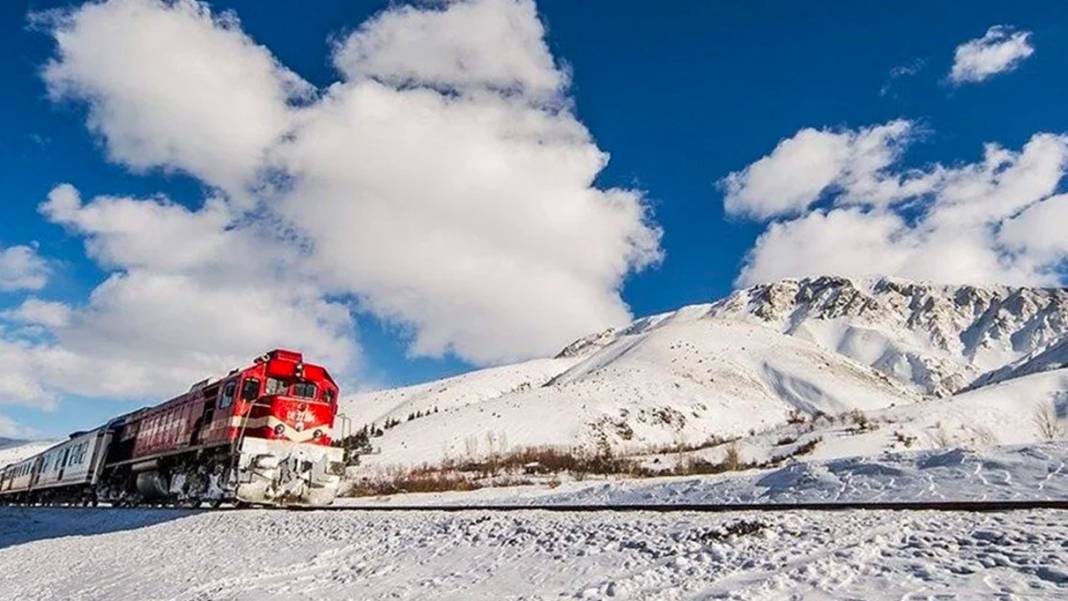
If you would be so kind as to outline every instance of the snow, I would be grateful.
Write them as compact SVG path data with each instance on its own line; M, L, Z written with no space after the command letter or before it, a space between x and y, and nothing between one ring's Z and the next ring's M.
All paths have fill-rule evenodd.
M0 443L0 468L12 463L15 463L43 451L60 442L55 440L37 441L31 441L7 439L3 439Z
M1063 341L1068 333L1068 289L1040 288L953 286L910 281L900 278L852 278L826 277L788 279L741 290L709 307L708 317L746 319L762 323L784 333L805 338L871 366L899 380L910 382L926 391L944 396L964 388L982 374L994 370Z
M342 412L355 421L357 426L375 423L380 426L388 418L404 420L412 413L455 408L494 399L513 392L541 386L576 362L578 358L558 358L554 359L539 359L516 364L480 370L424 384L357 394L343 400Z
M694 457L720 462L732 446L746 462L760 463L811 446L806 454L764 469L705 476L660 477L636 480L555 475L552 483L464 491L341 500L348 510L327 512L134 510L0 507L0 601L48 599L188 601L274 599L526 599L1067 598L1068 594L1068 525L1061 511L1024 511L989 513L886 512L572 513L524 509L532 504L753 503L1068 499L1068 440L1049 441L1035 420L1040 408L1068 416L1068 290L934 285L887 278L857 279L822 277L754 286L716 303L686 307L582 338L554 357L480 370L435 382L347 397L342 408L354 426L401 420L372 441L379 453L363 457L358 474L538 445L611 449L649 465L670 466ZM369 507L433 505L514 505L513 512L372 512ZM52 442L0 448L0 465L40 451ZM740 437L731 443L711 444L712 437ZM709 443L697 450L676 450L692 443Z
M1049 510L999 513L878 512L867 511L700 514L493 512L289 512L258 510L198 513L170 510L105 510L42 508L0 508L0 600L25 601L53 599L191 601L320 599L611 599L668 600L688 599L993 598L1061 599L1068 593L1068 528L1060 513Z
M354 507L395 506L473 505L670 504L774 504L802 503L1047 500L1068 499L1068 440L1050 443L1000 447L975 450L952 448L790 462L776 468L700 476L682 476L641 479L594 478L565 481L559 484L486 488L468 492L425 493L339 499L336 504Z
M482 394L469 402L455 403L457 386L449 381L439 383L444 390L431 399L420 393L417 406L407 393L392 415L408 414L417 407L439 406L441 412L402 423L372 441L381 452L364 458L367 470L482 455L525 446L551 445L636 452L655 446L704 442L713 437L737 436L782 425L796 411L836 414L856 408L871 410L916 402L922 397L863 365L801 339L784 336L765 327L729 320L704 320L677 314L673 319L659 320L656 327L622 337L582 358L545 383L495 396ZM483 382L496 374L473 373L467 382ZM359 401L346 404L345 412L351 416L359 413ZM435 390L437 383L422 388Z
M975 501L1068 499L1068 443L994 449L981 452L956 449L894 454L877 457L851 457L827 461L797 462L779 468L746 475L672 479L666 482L643 484L633 481L601 484L574 492L549 495L536 501L560 504L724 503L893 502L970 500Z
M362 394L346 399L343 408L355 427L391 418L403 422L372 441L377 453L364 458L363 469L373 472L452 459L476 458L525 446L577 447L633 455L668 446L703 444L712 438L742 437L741 445L756 459L769 456L771 443L790 432L785 423L792 412L839 414L859 408L882 422L879 430L846 437L840 431L812 432L806 440L823 437L812 456L830 458L906 449L957 445L976 448L1041 441L1033 422L1037 405L1050 404L1067 416L1068 289L936 285L893 278L858 279L822 277L784 280L740 290L722 300L638 319L628 326L592 334L567 346L557 357L492 368L418 386ZM436 409L441 412L407 421L407 416Z

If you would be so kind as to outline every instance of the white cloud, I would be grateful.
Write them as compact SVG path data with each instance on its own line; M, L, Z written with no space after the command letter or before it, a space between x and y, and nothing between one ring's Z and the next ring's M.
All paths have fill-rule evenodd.
M9 323L42 326L49 336L23 336L19 330L8 330L0 344L0 359L5 363L5 379L0 385L0 402L49 407L63 394L132 398L174 394L207 375L246 363L269 348L292 347L344 374L359 356L348 306L328 299L321 289L302 275L300 252L280 242L279 235L261 222L239 220L224 201L212 200L196 212L162 198L99 197L85 203L71 185L57 185L39 209L44 216L85 239L87 254L111 272L82 305L73 306L31 298L0 316Z
M22 405L45 410L49 410L55 407L55 395L46 389L41 373L37 369L37 348L29 343L16 340L10 340L0 336L0 361L4 366L4 377L0 379L0 404Z
M34 430L24 427L6 416L0 414L0 438L21 439L26 439L36 435Z
M997 74L1014 70L1024 60L1035 52L1030 42L1031 33L1026 31L1016 31L1012 28L1002 25L997 25L989 28L983 37L967 41L956 48L953 65L949 77L950 82L956 85L981 82Z
M854 201L886 204L926 190L931 186L930 175L911 172L896 174L885 173L885 169L896 161L907 144L919 133L915 124L906 120L895 121L854 131L806 128L781 141L771 153L739 171L728 174L721 183L725 191L725 207L728 213L763 219L802 212L828 192L836 192L840 202L847 204Z
M1068 226L1068 195L1061 194L1049 197L1042 201L1032 205L1018 215L1003 222L997 238L1000 242L1019 253L1031 256L1040 264L1053 264L1068 258L1068 236L1065 231Z
M279 162L298 177L277 208L314 242L313 264L329 286L358 295L363 307L379 316L415 327L414 354L439 355L450 350L471 361L485 363L550 353L580 333L627 321L630 314L617 293L625 273L659 259L658 231L648 225L640 193L628 190L599 190L590 184L607 159L592 142L587 131L570 113L538 109L518 98L481 91L452 97L426 88L400 89L365 80L336 85L277 154Z
M110 0L49 17L58 52L43 74L53 96L87 102L89 126L100 134L111 158L133 168L181 169L220 189L216 197L193 209L159 198L98 197L84 203L73 186L58 185L40 207L42 215L85 240L87 255L111 273L84 304L75 303L63 319L52 315L47 342L18 340L30 385L23 397L51 398L63 393L127 397L171 391L277 345L300 348L339 371L358 357L349 303L411 331L411 354L455 353L468 361L487 363L552 352L574 337L630 319L618 290L627 274L660 260L659 235L639 191L597 188L592 183L608 159L569 108L566 73L550 55L534 6L528 0L467 0L435 6L390 8L335 44L335 62L345 79L316 94L241 31L234 16L219 17L193 1ZM6 316L12 322L48 321L25 305Z
M8 291L17 290L39 290L45 286L51 271L47 262L38 255L35 248L24 245L18 245L0 249L0 290Z
M411 84L451 89L489 88L501 91L515 91L529 98L554 98L568 82L567 74L556 67L544 39L545 32L531 0L473 0L442 4L441 8L401 6L387 11L366 22L337 46L334 57L335 65L351 80L367 77L378 79L395 87Z
M0 313L0 317L12 321L27 324L44 326L52 328L65 326L70 322L71 308L65 303L41 300L36 298L27 298L18 307Z
M111 159L139 170L156 167L186 171L241 198L261 166L265 150L286 132L293 114L289 103L310 94L310 86L277 62L270 52L242 33L234 15L213 16L207 6L194 0L115 0L89 3L68 12L46 14L43 19L56 41L56 57L46 65L42 75L53 98L83 100L89 104L88 126L103 137Z
M893 147L889 153L879 136L864 135L885 126L838 133L850 140L868 140L870 151L853 153L866 158L841 169L825 206L805 210L799 217L771 223L748 255L737 283L743 285L782 278L822 274L859 275L891 275L953 283L1001 283L1025 285L1051 285L1061 281L1057 271L1068 256L1068 246L1062 233L1068 218L1065 197L1055 195L1068 167L1068 137L1042 133L1034 135L1020 151L1012 151L991 143L985 147L982 161L952 166L934 164L922 169L903 169L898 164L903 147ZM811 187L802 182L792 191L785 179L786 194L810 193ZM760 207L760 198L753 196L750 202Z
M893 67L889 72L888 77L880 89L879 96L886 96L892 92L896 81L900 79L916 75L926 67L926 61L922 59L917 59L909 63Z

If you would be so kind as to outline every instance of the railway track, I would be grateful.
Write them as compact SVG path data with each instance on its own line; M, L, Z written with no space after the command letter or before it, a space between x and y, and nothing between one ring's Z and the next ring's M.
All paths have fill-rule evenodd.
M1068 500L981 501L893 502L826 502L747 504L644 504L520 505L399 505L395 506L377 505L328 506L316 510L341 511L445 511L449 512L478 511L512 512L519 511L580 512L696 512L713 513L742 512L821 511L865 510L878 511L927 511L982 512L1045 509L1068 510Z
M316 511L411 512L514 512L531 511L591 513L596 512L652 512L661 513L684 512L715 513L744 512L822 511L847 511L851 510L884 511L997 512L1046 509L1051 510L1068 510L1068 499L1062 500L955 501L853 502L819 502L752 504L617 504L489 505L337 505L313 508L267 508L275 510ZM214 511L241 511L256 508L229 506L214 508L192 508L149 506L123 507L100 506L95 509L110 510L178 510L199 512ZM0 507L18 507L42 509L69 509L77 506L44 506L9 505Z

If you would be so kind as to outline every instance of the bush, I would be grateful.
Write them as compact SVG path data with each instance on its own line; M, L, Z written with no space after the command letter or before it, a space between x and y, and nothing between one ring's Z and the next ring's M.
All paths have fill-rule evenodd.
M468 477L459 474L419 469L390 474L383 478L365 480L354 484L348 493L352 496L373 496L404 493L411 493L478 490L482 486Z
M1066 436L1066 429L1064 425L1060 423L1055 409L1052 404L1038 404L1035 409L1032 420L1038 432L1040 440L1053 441Z

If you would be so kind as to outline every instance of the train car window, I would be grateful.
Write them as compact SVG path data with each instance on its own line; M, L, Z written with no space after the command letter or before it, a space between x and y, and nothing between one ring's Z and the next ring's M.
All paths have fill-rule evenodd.
M260 381L255 378L246 378L242 384L241 395L242 400L247 401L253 401L257 399L259 395L260 385Z
M334 390L330 389L326 389L324 393L324 400L328 403L333 403L335 399L335 394Z
M233 403L237 386L235 381L230 381L225 384L220 397L219 406L221 408L227 408Z
M297 383L293 385L293 396L300 398L314 399L316 395L316 385L313 383Z
M278 379L268 377L266 385L266 390L265 394L272 395L284 394L287 387L285 383Z

